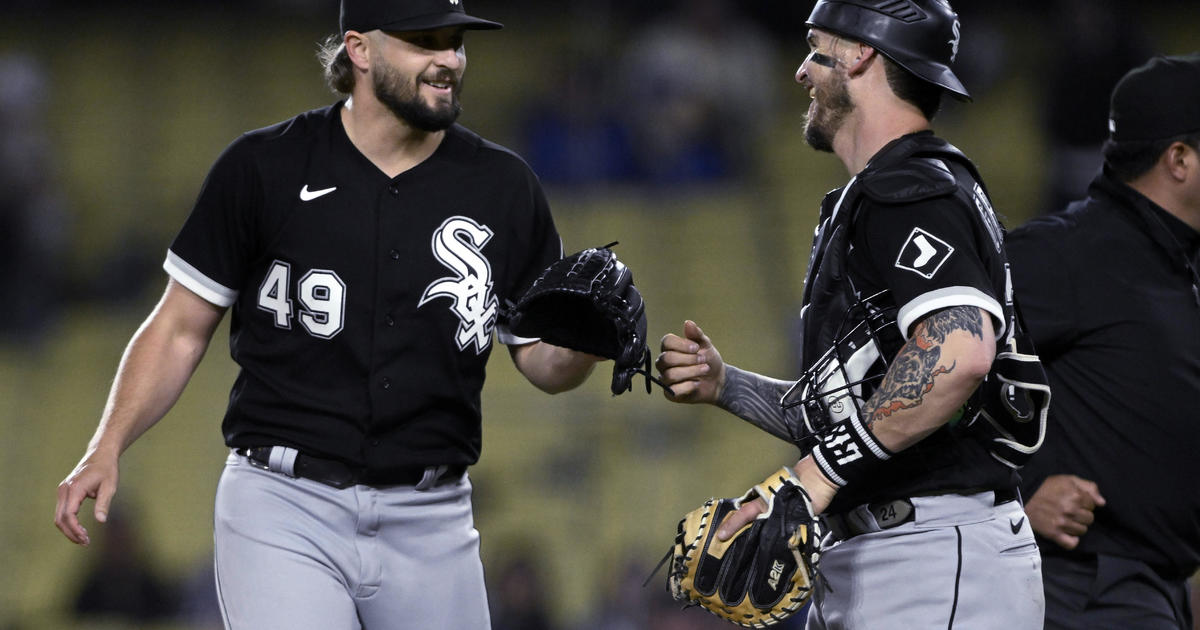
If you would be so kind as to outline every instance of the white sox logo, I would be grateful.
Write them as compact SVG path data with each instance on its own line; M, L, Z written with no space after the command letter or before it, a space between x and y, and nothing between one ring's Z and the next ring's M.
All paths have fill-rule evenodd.
M952 34L953 36L949 43L951 44L952 51L951 52L951 62L955 62L959 50L961 34L960 31L960 23L956 18L952 27Z
M915 227L902 247L895 263L895 267L913 272L927 279L932 279L954 252L955 248L942 239L919 227Z
M469 345L474 344L476 354L480 354L489 347L497 315L498 302L492 291L492 274L489 261L480 252L492 237L494 233L488 228L467 217L458 216L447 219L434 233L432 239L432 251L437 260L457 275L436 280L427 287L417 308L438 297L449 297L453 302L449 309L461 320L455 340L460 350L466 350Z

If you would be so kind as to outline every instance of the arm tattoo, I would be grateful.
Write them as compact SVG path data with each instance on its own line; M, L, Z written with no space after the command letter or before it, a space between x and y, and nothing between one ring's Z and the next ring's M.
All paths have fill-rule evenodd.
M797 428L802 421L800 408L785 410L780 404L781 397L791 386L793 382L777 380L742 370L726 363L725 370L725 384L717 405L778 438L793 443Z
M924 319L918 329L922 326L926 327L926 335L937 343L943 343L951 333L961 330L983 341L983 321L979 308L968 306L957 306L936 312Z
M981 312L976 307L958 306L939 311L927 317L916 326L912 336L895 358L881 386L871 397L866 406L866 410L872 410L866 421L867 427L903 409L915 408L922 403L924 395L933 389L935 377L952 372L957 363L939 367L942 345L951 334L960 330L983 340L983 324Z

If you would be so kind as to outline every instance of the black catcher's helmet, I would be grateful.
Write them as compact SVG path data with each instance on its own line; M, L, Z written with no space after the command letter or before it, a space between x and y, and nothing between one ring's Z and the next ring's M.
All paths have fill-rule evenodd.
M960 25L958 17L947 0L819 0L807 21L807 25L831 32L872 46L902 67L918 77L941 87L962 99L969 100L970 96L950 67L958 53L960 37Z

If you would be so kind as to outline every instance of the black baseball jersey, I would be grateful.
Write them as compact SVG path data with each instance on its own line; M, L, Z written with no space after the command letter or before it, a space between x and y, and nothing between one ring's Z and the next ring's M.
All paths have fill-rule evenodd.
M449 127L441 144L426 161L391 179L356 149L343 129L340 103L243 136L231 144L213 166L191 214L170 249L164 267L173 278L215 305L232 306L230 353L240 367L222 426L228 446L282 445L365 468L369 478L385 484L390 468L477 462L481 443L481 391L494 331L503 343L523 343L497 324L498 309L507 298L514 301L548 264L562 256L562 245L538 180L520 157L458 125Z
M976 306L991 314L998 342L1003 339L1012 318L1002 231L974 167L955 149L928 131L907 135L885 146L847 186L829 193L822 206L822 219L805 287L802 359L805 368L833 356L847 383L866 380L856 388L865 402L916 323L935 311L958 306ZM838 493L829 511L837 512L868 502L942 491L1012 488L1013 471L994 460L976 440L964 438L953 422L881 465L877 476L867 483L848 486ZM865 309L879 311L890 324L872 338L847 331L862 332ZM849 405L833 404L833 412L848 418Z
M1106 501L1074 552L1136 558L1179 580L1200 569L1200 471L1195 462L1200 448L1200 275L1200 233L1107 173L1093 181L1086 199L1057 214L1041 217L1013 231L1008 238L1015 287L1027 325L1043 358L1054 394L1044 446L1021 473L1023 494L1030 497L1050 474L1073 474L1096 482ZM1068 554L1054 542L1042 545L1043 553Z

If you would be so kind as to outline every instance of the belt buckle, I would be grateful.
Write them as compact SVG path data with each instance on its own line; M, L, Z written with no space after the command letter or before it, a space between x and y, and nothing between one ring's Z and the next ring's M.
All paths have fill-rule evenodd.
M244 456L250 465L256 468L270 472L270 468L268 463L262 461L256 457L256 448L246 447L248 448L239 449L238 453Z

